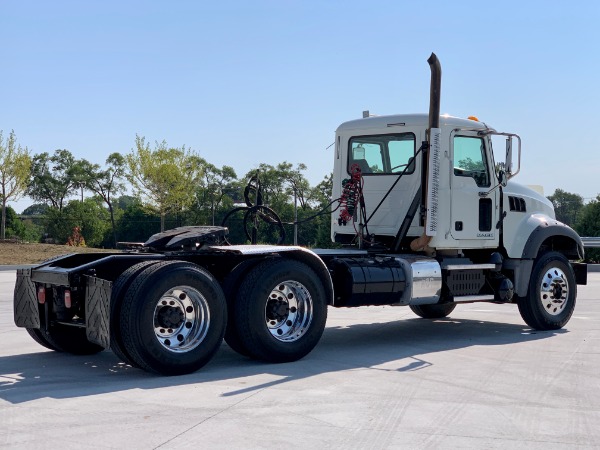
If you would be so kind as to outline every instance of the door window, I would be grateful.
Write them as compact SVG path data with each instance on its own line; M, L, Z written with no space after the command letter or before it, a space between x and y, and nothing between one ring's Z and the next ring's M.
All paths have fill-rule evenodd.
M484 140L478 137L456 136L454 139L454 176L469 177L473 178L479 187L490 187L490 177L486 158Z

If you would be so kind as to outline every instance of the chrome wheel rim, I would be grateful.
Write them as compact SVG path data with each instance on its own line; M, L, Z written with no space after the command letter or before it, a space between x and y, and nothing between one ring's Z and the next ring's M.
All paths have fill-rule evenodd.
M267 328L273 337L279 341L286 342L292 342L301 338L307 331L313 319L313 303L311 295L304 285L296 281L289 280L277 284L271 291L267 299L265 309L265 320Z
M157 302L154 312L154 331L156 338L163 348L174 353L183 353L195 349L206 337L210 323L210 313L207 301L203 295L195 288L188 286L177 286L164 293Z
M552 267L545 272L540 283L540 297L543 308L550 315L555 316L561 314L568 302L569 292L569 286L565 274L560 268Z

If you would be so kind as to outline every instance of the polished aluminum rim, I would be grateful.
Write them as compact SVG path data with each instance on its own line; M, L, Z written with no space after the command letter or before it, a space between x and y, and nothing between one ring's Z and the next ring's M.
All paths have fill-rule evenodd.
M278 340L284 342L292 342L298 340L306 333L313 319L313 302L310 294L304 285L296 281L283 281L273 288L267 300L265 308L265 318L267 327L272 336Z
M154 329L155 335L161 346L171 352L180 353L191 351L203 341L208 331L210 323L210 313L208 304L204 296L197 290L189 286L177 286L164 293L157 302L154 313Z
M540 298L545 311L552 316L560 314L563 310L568 301L569 291L569 286L564 273L562 270L555 267L551 267L546 271L541 281L540 288Z

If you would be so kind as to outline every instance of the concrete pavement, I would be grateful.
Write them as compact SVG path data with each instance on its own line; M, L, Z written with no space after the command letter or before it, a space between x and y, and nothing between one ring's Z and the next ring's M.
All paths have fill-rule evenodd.
M12 299L15 271L0 271L0 447L24 449L139 448L469 448L553 449L600 448L600 274L589 274L589 286L581 287L574 316L564 330L536 333L523 324L515 305L472 304L459 306L447 320L429 321L417 318L408 308L375 307L341 310L330 308L327 328L319 346L303 360L283 365L264 364L239 356L224 344L213 361L196 373L180 377L158 377L124 365L109 351L84 358L47 351L12 323Z

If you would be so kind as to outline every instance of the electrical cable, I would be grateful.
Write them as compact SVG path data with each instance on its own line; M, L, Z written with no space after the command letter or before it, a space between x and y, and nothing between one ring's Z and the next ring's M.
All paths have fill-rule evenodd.
M373 211L366 220L365 225L366 226L391 192L396 185L409 168L419 154L428 147L428 144L424 141L420 148L418 149L413 158L413 161L406 165L403 171L400 173L395 181L380 201Z

